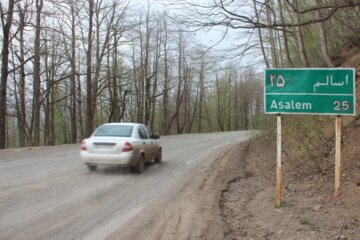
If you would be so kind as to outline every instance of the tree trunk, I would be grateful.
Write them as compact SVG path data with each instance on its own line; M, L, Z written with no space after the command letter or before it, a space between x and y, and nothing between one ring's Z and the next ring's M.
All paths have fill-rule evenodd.
M114 33L114 43L113 62L112 84L113 90L113 102L112 100L113 106L112 105L113 113L113 118L114 122L120 121L120 114L119 101L118 86L117 81L118 67L118 63L117 59L118 55L117 48L118 48L117 43L118 43L117 34L115 30Z
M261 28L256 29L258 30L259 39L261 50L263 57L263 58L265 62L266 68L270 68L270 65L267 57L266 54L264 46L263 41L261 30ZM259 16L257 8L256 1L257 0L253 0L255 12L256 17L256 21L258 24L260 19Z
M198 122L198 133L201 133L203 130L202 126L203 110L203 106L205 94L204 83L204 76L205 66L204 59L202 59L201 62L201 66L199 78L200 89L199 104Z
M94 4L94 0L89 0L89 24L88 34L87 61L87 68L86 81L87 85L86 100L86 124L85 137L89 137L92 133L94 128L93 122L94 118L94 112L92 108L93 108L92 97L93 93L92 92L93 88L92 75L92 45L93 41L92 39L93 35L92 30L93 32L93 24Z
M8 69L9 50L10 40L11 42L10 33L13 19L14 5L15 4L14 0L9 0L9 6L6 19L5 14L1 10L1 19L3 24L3 39L1 57L1 72L0 95L0 149L4 149L6 146L6 126L7 104L7 91Z
M183 56L182 53L183 49L182 38L182 33L179 34L178 52L178 79L179 85L182 81L183 83L182 74L182 60ZM180 117L178 113L176 119L177 132L179 135L181 131L180 128ZM181 105L182 105L182 101L177 101L178 105L177 109L180 109ZM179 97L181 94L181 88L179 88L178 95Z
M275 42L274 33L272 28L268 28L269 34L269 41L271 50L272 66L272 67L277 68L278 66L278 61L276 51L277 51ZM272 13L271 8L272 8L271 4L272 5L270 0L266 0L266 6L267 22L269 26L273 25L273 22L271 14Z
M25 91L25 82L26 78L25 69L25 64L24 33L24 29L26 24L25 21L26 13L26 9L22 9L20 3L18 8L19 14L19 40L18 38L19 43L20 55L18 56L18 60L20 65L19 72L19 84L17 104L17 112L19 132L19 143L20 147L24 147L31 143L31 136L29 136L29 128L27 123L26 114Z
M308 60L304 42L303 37L302 31L302 27L299 25L295 27L295 34L296 32L297 41L299 49L300 57L305 67L310 67L310 64ZM300 16L299 13L295 12L295 22L296 24L300 24L301 22ZM298 0L294 0L294 5L295 5L298 10L299 8Z
M44 109L45 116L44 123L44 145L47 146L49 145L50 127L50 104L51 106L50 97L52 85L51 77L53 74L51 73L51 69L49 69L49 62L48 64L49 59L48 58L50 54L49 55L48 48L48 42L49 41L45 40L45 60L44 59L45 66L46 86L45 100Z
M33 70L34 68L33 93L33 142L32 146L39 146L40 142L40 111L41 105L40 92L41 88L40 69L40 63L41 51L40 47L41 41L40 43L41 23L41 13L43 5L43 0L36 0L36 20L35 31L34 54L34 63Z
M218 127L220 131L224 131L224 126L223 119L224 115L222 109L224 108L221 105L221 101L220 96L224 96L223 95L220 88L219 83L218 74L216 71L216 78L215 76L216 86L217 104L217 119Z
M169 116L168 110L169 104L169 79L168 52L167 45L168 37L167 28L167 24L165 20L164 23L164 31L165 37L163 45L164 51L164 81L163 100L163 117L162 134L168 135L167 128L168 130Z
M146 29L145 48L145 59L144 66L145 94L145 117L144 122L147 126L149 124L150 116L150 87L151 79L149 75L149 67L150 47L150 32L149 23L150 25L149 11L147 16L146 23Z
M284 45L287 64L285 64L291 67L294 67L294 65L290 56L290 52L288 42L288 36L286 30L286 26L282 27L282 32L284 40L283 39ZM281 23L284 24L285 22L283 10L282 0L278 0L278 3L280 15Z
M85 130L83 122L82 105L82 91L80 77L81 76L77 75L77 94L78 112L78 121L80 129L80 133L81 139L85 138ZM80 64L79 67L80 68ZM80 69L78 70L80 71Z
M231 131L231 127L232 113L233 111L231 107L232 107L231 100L232 100L231 96L232 86L232 69L230 68L228 79L228 80L226 88L227 93L227 97L226 101L227 101L226 107L227 105L227 130L230 131Z
M143 123L144 121L144 97L145 79L146 71L144 66L145 62L144 57L144 51L143 34L140 25L140 40L139 38L140 44L140 67L139 65L140 71L140 75L139 77L137 73L136 75L136 71L135 52L135 45L134 48L133 62L134 72L134 76L137 76L137 87L136 91L137 97L137 122L139 123Z
M234 122L235 122L234 128L236 128L233 130L239 130L239 116L240 118L239 109L239 97L237 93L238 89L237 71L235 69L234 84L234 89L233 93L234 100L235 118Z
M327 43L324 26L324 22L319 22L318 24L319 30L320 44L321 54L322 58L325 63L327 67L334 67L334 65L332 62L328 53ZM322 18L322 14L320 9L318 9L316 12L317 18ZM321 6L321 0L316 0L316 4L317 8L320 8Z
M71 102L71 113L70 111L71 119L71 143L76 143L77 141L77 112L76 87L76 35L75 14L74 3L71 3L71 33L72 31L71 38L71 75L70 80Z
M48 49L48 42L46 39L44 44L45 48L45 69L46 83L45 102L44 107L45 111L44 112L45 116L44 133L44 145L51 146L55 145L55 139L54 106L54 98L55 80L57 63L55 59L57 47L59 47L55 43L55 38L53 34L50 37L51 50ZM67 84L65 84L66 94L68 90ZM65 133L68 129L64 129ZM66 114L66 109L63 113Z

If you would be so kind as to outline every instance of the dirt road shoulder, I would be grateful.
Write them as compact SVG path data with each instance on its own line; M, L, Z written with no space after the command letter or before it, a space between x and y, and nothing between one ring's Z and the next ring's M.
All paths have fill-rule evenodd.
M224 216L220 206L223 190L226 191L229 182L239 176L246 176L245 162L241 161L245 146L243 143L230 147L217 155L209 166L203 166L202 170L198 170L196 175L192 176L191 179L184 179L185 185L180 189L172 189L173 195L162 196L159 201L151 204L150 208L146 209L138 218L133 220L130 227L122 227L106 239L144 239L148 240L194 239L224 239L228 233L227 225L223 220Z

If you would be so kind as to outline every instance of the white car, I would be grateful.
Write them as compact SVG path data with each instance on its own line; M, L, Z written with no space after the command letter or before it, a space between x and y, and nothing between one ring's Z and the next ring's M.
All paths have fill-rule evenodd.
M129 166L138 173L142 173L144 170L144 164L152 160L159 164L162 160L162 149L158 140L160 135L154 135L149 127L145 125L136 123L110 123L99 126L89 138L84 139L81 143L80 159L88 166L89 170L93 171L97 169L98 165L108 165Z

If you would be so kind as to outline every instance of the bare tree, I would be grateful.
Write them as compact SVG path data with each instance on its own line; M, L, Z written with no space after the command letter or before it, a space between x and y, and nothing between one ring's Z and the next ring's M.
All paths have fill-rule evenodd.
M16 6L18 14L18 33L15 37L19 44L19 51L13 50L19 65L18 70L18 80L14 76L15 91L17 118L17 122L19 134L19 143L20 147L29 146L32 142L29 126L27 122L26 103L25 97L26 93L26 87L25 83L26 79L26 73L25 68L26 62L30 59L26 59L25 50L25 36L24 38L25 31L25 27L29 24L27 19L29 14L29 7L31 6L31 2L25 1L23 5L21 3L17 3ZM16 71L13 71L15 76L16 76ZM16 68L14 65L14 69Z
M32 117L31 132L33 136L32 145L35 146L39 146L40 142L40 109L41 105L40 92L41 88L40 69L40 63L41 51L40 47L41 21L42 16L43 0L36 0L36 17L35 30L34 53L34 60L33 73L34 71L33 80L33 112Z
M272 66L275 68L279 67L278 66L278 59L276 45L273 28L269 27L268 32L269 30L269 41L271 53ZM273 21L272 16L272 11L273 7L272 2L271 0L267 0L265 1L266 9L267 23L269 26L273 25L275 21Z
M9 71L8 70L9 51L11 39L11 29L13 22L13 16L14 12L15 0L9 0L8 5L8 10L5 9L0 1L0 13L2 28L3 39L2 41L1 64L1 72L0 95L0 149L5 148L6 144L6 126L7 104L7 83Z
M93 109L94 105L93 100L93 91L92 68L92 61L93 39L93 27L94 5L94 0L88 0L89 7L88 11L89 17L88 27L87 48L86 56L87 61L86 82L86 114L87 112L86 119L86 124L85 135L86 137L90 136L94 128L93 122L94 120L94 112L95 110Z
M283 5L282 1L284 0L278 0L279 11L280 17L281 22L284 26L281 27L281 30L283 38L285 52L287 64L291 67L295 67L294 66L293 62L290 56L289 43L288 36L288 32L286 27L284 24L285 22Z
M181 14L176 14L176 21L180 22L194 28L196 30L200 28L210 28L216 26L221 26L227 29L229 28L242 30L247 29L258 29L259 43L266 66L269 66L267 57L264 50L267 43L264 40L260 29L268 29L269 33L269 43L271 50L274 65L279 65L279 61L283 58L275 53L282 48L281 44L277 50L276 45L275 36L280 36L279 31L282 31L284 39L286 59L289 65L293 66L293 61L290 57L288 42L288 34L295 33L298 53L304 66L309 67L310 65L306 51L306 45L304 42L303 31L305 27L324 22L335 17L338 12L342 10L360 6L360 0L350 1L329 1L325 4L316 6L310 1L301 2L297 0L278 0L276 5L275 1L268 0L262 1L246 1L216 0L211 3L213 4L193 3L185 0L181 0L176 3L187 9ZM249 48L247 43L240 45L241 54L255 48ZM279 18L276 12L280 12L280 21L275 21L275 18ZM284 10L286 9L286 17L284 17ZM315 14L320 11L322 14ZM252 7L254 11L249 11Z
M72 0L70 0L69 5L70 5L71 19L70 18L71 24L71 50L70 59L71 71L70 76L71 74L70 80L71 84L70 89L71 87L71 143L76 143L77 141L77 112L76 85L76 75L77 71L76 62L76 14L77 8L75 2Z
M203 130L203 124L202 126L203 118L203 114L205 95L205 72L206 64L204 58L205 57L201 57L200 63L199 78L199 87L200 91L199 98L199 102L198 121L198 131L200 134Z
M164 134L168 134L169 114L169 86L170 78L169 69L168 48L168 31L166 18L165 18L163 23L164 27L163 51L164 53L164 76L163 105L163 114L162 133Z
M12 0L8 4L1 1L2 39L2 69L0 89L0 146L52 145L58 143L72 143L91 134L95 126L107 121L136 121L148 124L163 134L220 130L249 129L257 126L262 103L261 82L250 66L246 66L247 71L241 71L247 52L264 58L253 60L268 67L324 65L330 66L337 65L330 54L344 45L343 39L356 43L359 36L359 15L360 0L347 1L251 0L244 1L216 0L207 5L181 0L177 1L195 11L176 22L167 15L149 7L139 17L135 14L125 14L127 10L122 1L116 0L109 1L97 0L76 1ZM236 57L227 63L217 54L215 46L208 48L197 43L188 31L216 26L225 28L228 34L246 36L246 41L239 42L234 38L234 46L241 49L240 53L233 50L231 56ZM224 56L229 58L229 51ZM186 25L196 27L190 29Z
M303 37L301 22L300 14L297 12L294 13L295 17L294 16L296 27L295 25L295 30L297 42L297 45L299 49L300 57L304 66L306 67L310 67L310 63L309 63L305 47L305 45ZM298 1L299 0L294 0L294 5L296 6L297 10L299 6Z
M270 66L268 59L266 55L266 51L265 50L263 38L261 30L261 28L256 29L258 30L259 42L260 42L261 52L263 56L264 61L267 68L271 67ZM256 23L258 23L260 22L259 11L257 9L257 5L256 0L253 0L254 6L255 15L256 19Z
M324 22L319 22L318 25L319 29L320 43L321 54L322 58L325 63L327 67L334 67L334 65L331 60L328 53L327 41L325 33ZM316 5L318 9L316 12L317 17L320 18L322 17L321 6L321 0L316 0Z

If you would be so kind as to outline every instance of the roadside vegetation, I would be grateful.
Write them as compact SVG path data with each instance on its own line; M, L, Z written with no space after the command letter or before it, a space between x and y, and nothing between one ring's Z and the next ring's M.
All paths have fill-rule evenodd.
M2 67L0 93L0 148L51 145L78 142L91 134L95 127L102 123L124 121L146 123L162 135L173 134L251 129L266 129L263 138L270 141L274 139L274 117L263 115L262 69L272 67L358 67L359 62L344 64L347 58L344 49L350 54L360 45L359 24L360 2L327 0L305 1L294 0L234 1L222 0L194 3L187 1L165 1L166 9L155 7L152 1L145 5L115 0L109 1L87 0L76 1L12 0L1 0L1 31ZM285 153L289 156L306 152L319 172L323 170L324 162L321 156L331 151L331 146L318 148L318 143L332 142L332 118L311 116L286 116L284 120L285 138ZM225 38L231 37L231 43L223 52L216 49L216 43L209 47L206 39L197 39L193 31L198 30L221 29Z

